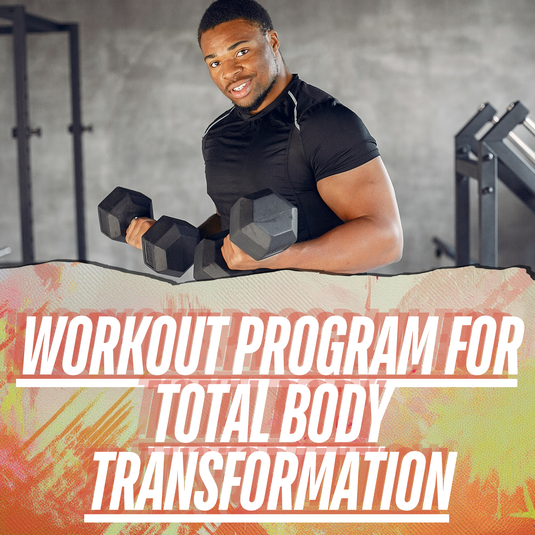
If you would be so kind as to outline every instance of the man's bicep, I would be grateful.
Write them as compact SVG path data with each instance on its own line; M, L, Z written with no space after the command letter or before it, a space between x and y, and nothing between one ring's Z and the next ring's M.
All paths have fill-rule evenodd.
M345 172L324 178L317 183L318 191L325 202L344 222L364 217L380 220L388 220L399 223L399 215L393 187L387 171L380 157L376 158L360 166Z

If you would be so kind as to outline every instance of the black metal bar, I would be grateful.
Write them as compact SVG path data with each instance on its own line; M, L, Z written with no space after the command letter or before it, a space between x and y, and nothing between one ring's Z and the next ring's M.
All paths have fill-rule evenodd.
M479 260L481 265L488 267L497 267L497 182L498 160L496 156L489 146L484 142L480 140L479 147L478 173L479 199L479 230L480 242L479 246L480 250Z
M26 27L26 33L33 34L37 34L52 33L52 30L43 30L30 27ZM0 26L0 35L3 34L12 34L12 26ZM63 29L60 30L56 30L53 32L58 31L67 31Z
M518 101L512 104L511 104L506 112L499 120L481 139L486 142L502 141L515 127L523 122L529 113L529 110L520 102Z
M63 31L67 31L66 25L47 19L37 16L25 13L25 21L27 30L34 31L52 32ZM0 7L0 18L14 21L16 17L15 12L22 6L14 5L6 6Z
M465 176L476 178L477 176L478 165L476 160L472 160L461 158L456 158L456 172Z
M13 20L14 13L14 9L22 6L14 5L8 5L6 6L0 6L0 18L11 20Z
M497 110L489 103L484 103L479 108L477 112L455 136L455 218L455 259L457 267L472 264L470 256L470 204L469 177L478 177L478 166L477 162L469 158L470 153L478 155L478 142L476 135L486 123L491 122Z
M81 94L80 73L79 50L79 33L77 24L70 24L69 28L70 62L72 125L70 131L72 132L73 140L74 164L75 198L76 211L77 231L78 259L82 261L86 260L86 243L85 230L83 168L82 151L82 137L83 129L81 115Z
M28 96L27 87L26 36L25 11L23 6L16 6L11 8L13 17L13 39L16 109L16 129L21 134L17 136L18 156L19 195L22 242L23 264L29 264L34 262L34 247L31 188L30 155L29 138L27 134L29 130Z
M26 14L26 19L28 27L35 30L40 31L51 32L66 31L65 25L54 21L29 14Z
M513 172L499 159L498 164L498 175L501 181L520 199L535 213L535 192L531 189Z
M439 238L435 236L432 240L435 245L436 256L439 257L443 254L451 259L455 259L456 256L454 248L450 245L443 241Z
M46 30L36 29L31 27L27 27L26 30L27 33L37 33L41 34L46 33L52 33L52 30ZM11 34L13 33L12 26L0 26L0 35L3 34ZM63 29L55 30L56 31L68 31L66 30L62 28Z
M532 191L535 192L535 174L534 170L521 155L515 151L512 147L508 147L503 141L497 141L493 142L487 142L487 144L496 154L501 161Z
M464 266L470 264L470 207L469 184L469 177L460 173L456 173L455 178L455 260L457 266Z
M459 154L466 153L470 151L477 154L478 143L475 136L480 129L488 122L490 122L496 113L496 109L489 103L484 103L479 108L477 112L459 132L455 135L455 145L456 153Z
M20 263L14 262L9 263L1 262L0 263L0 268L13 268L20 267L24 266L24 264L19 262Z

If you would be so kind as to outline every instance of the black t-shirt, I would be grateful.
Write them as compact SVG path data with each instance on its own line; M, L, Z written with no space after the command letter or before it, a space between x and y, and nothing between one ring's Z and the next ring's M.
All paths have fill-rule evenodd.
M229 228L230 209L238 198L269 187L298 208L298 241L304 241L318 237L343 223L318 194L317 182L326 177L353 169L380 155L376 143L358 116L324 91L307 84L295 75L290 83L274 102L255 115L248 114L236 106L223 114L208 127L203 139L203 150L208 193L214 202L221 217L222 231Z

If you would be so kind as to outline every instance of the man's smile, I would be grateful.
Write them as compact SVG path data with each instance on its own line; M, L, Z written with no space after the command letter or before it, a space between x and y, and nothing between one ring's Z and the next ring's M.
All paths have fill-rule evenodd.
M242 98L248 95L251 89L252 83L252 79L247 79L245 80L241 80L229 85L229 89L231 94L233 98Z

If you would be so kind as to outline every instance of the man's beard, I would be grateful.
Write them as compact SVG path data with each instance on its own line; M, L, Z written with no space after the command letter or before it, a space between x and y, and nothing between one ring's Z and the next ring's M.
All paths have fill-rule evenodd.
M270 84L265 90L260 93L250 105L246 106L241 106L238 104L236 104L239 108L245 112L250 114L258 109L264 101L267 96L272 89L278 79L279 75L279 69L277 69L277 72Z

